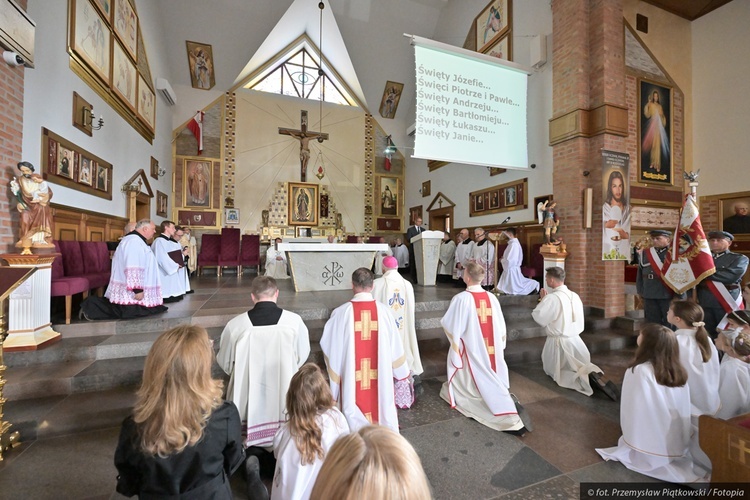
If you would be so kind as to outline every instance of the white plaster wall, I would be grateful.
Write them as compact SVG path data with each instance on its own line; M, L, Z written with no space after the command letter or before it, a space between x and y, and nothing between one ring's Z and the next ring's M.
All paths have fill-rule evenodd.
M750 60L747 55L750 44L750 0L735 0L693 22L693 68L694 150L693 166L701 169L699 191L701 195L713 195L750 190L750 178L747 161L750 156L750 141L747 136L750 129L750 99L747 92L750 87Z
M320 119L319 102L248 90L238 90L236 102L236 191L235 206L241 209L241 231L256 232L261 221L261 211L269 207L279 182L300 182L300 144L298 140L278 133L278 127L300 129L300 110L308 110L308 130L320 131ZM307 174L307 183L326 185L337 211L341 213L346 232L362 233L364 229L364 177L365 113L360 108L323 103L323 130L330 138L322 143L312 140L309 144L311 152ZM322 153L325 176L321 181L316 176L318 152Z
M140 168L150 173L150 156L155 157L168 174L158 180L148 177L152 189L171 194L171 149L172 111L162 98L157 94L156 125L156 138L151 145L101 99L69 68L69 56L67 52L67 1L28 0L28 13L36 23L35 68L25 71L23 158L38 167L41 163L41 131L43 126L113 165L113 200L107 200L51 183L54 194L52 203L81 208L115 216L126 216L125 196L119 190L120 186ZM153 77L163 73L166 62L158 5L150 0L135 0ZM72 126L73 91L92 103L96 115L104 115L105 126L90 137ZM152 201L152 217L155 216L155 197Z
M430 173L424 160L411 159L412 150L407 153L406 186L406 208L422 204L425 210L440 191L456 204L453 227L476 226L498 224L510 214L512 224L536 219L533 197L552 193L552 149L549 145L548 122L552 113L552 76L551 49L552 15L549 0L527 0L513 3L513 61L523 65L529 65L531 36L541 34L547 35L548 63L530 74L528 88L528 134L529 164L536 164L538 168L526 170L509 170L503 174L491 177L486 167L452 164ZM529 209L475 217L469 217L469 192L525 178L529 178ZM461 47L474 18L488 2L482 0L453 0L442 11L433 39ZM431 180L431 196L423 198L419 192L423 181ZM410 102L410 124L415 121L414 102ZM413 148L413 137L407 144Z

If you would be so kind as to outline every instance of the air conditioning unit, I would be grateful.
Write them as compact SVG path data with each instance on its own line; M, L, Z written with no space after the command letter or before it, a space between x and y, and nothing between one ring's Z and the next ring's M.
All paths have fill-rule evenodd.
M163 78L156 78L156 87L157 89L168 103L170 105L175 105L176 101L176 95L173 89L167 80Z

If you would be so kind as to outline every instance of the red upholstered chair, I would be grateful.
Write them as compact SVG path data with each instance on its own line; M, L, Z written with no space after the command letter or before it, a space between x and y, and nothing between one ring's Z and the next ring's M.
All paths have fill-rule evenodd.
M355 235L348 235L346 241L346 243L357 243L357 238L359 238Z
M197 265L198 275L200 276L202 271L202 267L217 267L217 275L221 277L221 267L219 267L219 260L221 245L221 235L217 234L203 234L201 237L201 245L197 260Z
M241 240L240 269L241 273L244 266L256 266L256 274L260 272L260 235L242 235Z
M89 281L85 278L72 276L68 277L64 276L64 265L62 256L58 255L52 263L51 275L51 297L57 297L61 296L65 297L66 324L70 324L72 305L72 295L82 292L83 298L87 298L90 287ZM54 242L56 252L61 254L61 248L58 241Z
M238 277L240 273L240 229L236 228L222 228L221 233L221 244L218 264L220 269L226 266L236 266Z
M380 237L378 236L371 236L367 239L366 243L380 243ZM356 243L356 240L355 241Z
M532 247L530 257L530 266L522 266L522 273L525 277L537 280L541 283L544 273L544 258L540 252L542 244L534 244Z
M88 279L91 288L96 290L97 296L102 296L104 289L109 283L111 272L111 261L109 256L109 252L106 242L80 241L80 246L84 269L84 277Z

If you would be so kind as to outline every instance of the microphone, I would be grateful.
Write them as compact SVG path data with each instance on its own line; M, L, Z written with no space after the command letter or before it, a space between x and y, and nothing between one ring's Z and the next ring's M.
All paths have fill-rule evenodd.
M501 223L501 225L507 223L509 220L510 222L511 216L509 216L505 218Z

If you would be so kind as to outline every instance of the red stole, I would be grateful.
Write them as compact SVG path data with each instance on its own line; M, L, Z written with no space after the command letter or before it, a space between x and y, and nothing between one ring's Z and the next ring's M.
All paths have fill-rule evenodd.
M489 355L492 370L496 371L495 351L494 340L494 332L492 318L492 310L490 300L486 291L484 292L470 292L473 296L479 321L481 331L487 351Z
M370 423L377 424L379 419L378 394L378 319L376 301L352 301L354 324L355 384L356 382L355 398L356 404Z

